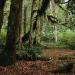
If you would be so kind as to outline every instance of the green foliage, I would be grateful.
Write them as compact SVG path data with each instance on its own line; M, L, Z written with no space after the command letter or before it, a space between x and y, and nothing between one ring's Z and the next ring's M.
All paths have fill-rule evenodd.
M48 36L46 36L48 37L45 36L41 37L42 41L49 42L50 40Z
M3 49L5 45L6 39L6 33L4 29L2 29L0 35L0 49Z
M24 46L22 46L24 47L20 49L22 50L17 50L16 55L17 60L30 60L35 61L36 60L49 61L50 60L49 57L42 56L42 50L43 48L42 47L34 46L31 48L30 48L26 45Z
M34 51L28 51L30 52L24 51L17 51L16 55L16 59L19 60L26 60L31 61L29 60L33 61L38 60L45 61L49 61L51 59L48 57L42 56L42 55L37 53Z
M71 49L75 49L75 32L73 32L69 30L65 31L67 32L62 32L59 37L59 43L62 44Z
M73 55L67 55L57 58L60 60L70 60L74 58L75 58L75 56Z
M32 48L29 48L28 45L23 45L23 47L19 49L21 49L20 51L17 46L17 52L19 52L17 56L18 60L19 59L32 60L37 60L38 58L38 56L39 58L42 50L42 48L37 46L33 46Z
M56 41L55 40L53 34L48 34L50 35L43 36L42 35L41 40L47 43L52 42Z

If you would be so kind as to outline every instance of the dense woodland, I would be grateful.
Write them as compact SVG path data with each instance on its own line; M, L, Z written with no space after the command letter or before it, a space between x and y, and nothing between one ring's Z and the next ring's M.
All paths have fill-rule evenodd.
M74 70L75 72L75 0L0 0L0 71L1 75L75 75ZM60 74L62 73L67 73L65 74ZM54 68L55 66L56 68L56 69ZM29 69L30 68L32 69Z

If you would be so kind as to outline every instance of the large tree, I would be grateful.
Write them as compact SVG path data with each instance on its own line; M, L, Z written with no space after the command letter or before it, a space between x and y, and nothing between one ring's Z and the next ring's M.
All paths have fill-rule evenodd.
M22 1L24 0L11 0L10 12L8 20L8 27L7 36L5 49L3 53L4 58L2 59L3 63L0 64L4 65L10 65L15 64L16 60L16 45L17 37L20 25L21 25L22 15Z
M0 29L1 29L3 22L3 12L6 1L7 0L0 0Z

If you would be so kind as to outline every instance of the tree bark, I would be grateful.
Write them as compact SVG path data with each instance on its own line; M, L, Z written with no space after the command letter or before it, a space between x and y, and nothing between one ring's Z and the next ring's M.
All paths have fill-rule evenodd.
M57 43L58 39L57 32L57 24L56 23L52 23L53 33L55 42ZM50 5L51 9L51 13L54 17L56 14L55 8L55 4L54 0L51 0L51 4Z
M4 18L3 13L3 12L6 1L7 0L0 0L0 33L1 31L1 30L3 22L3 16Z
M29 47L32 48L33 43L32 38L33 26L33 9L35 1L36 0L32 0L32 1L31 14L30 24L30 28L29 39Z
M11 0L10 12L8 22L8 28L7 35L6 44L4 52L4 58L2 59L3 63L3 65L10 65L15 64L16 60L16 46L18 31L21 24L22 16L22 0ZM5 61L5 62L4 63L4 61Z
M26 34L26 29L27 21L26 23L27 19L26 21L27 15L26 17L27 13L26 14L27 10L27 6L24 5L24 34Z

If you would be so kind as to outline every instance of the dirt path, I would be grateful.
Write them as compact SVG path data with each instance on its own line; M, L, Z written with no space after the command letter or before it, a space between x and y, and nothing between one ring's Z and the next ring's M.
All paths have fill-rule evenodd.
M60 57L67 55L75 55L75 50L71 50L59 49L45 49L47 50L43 50L43 54L44 56L53 57L57 58Z

